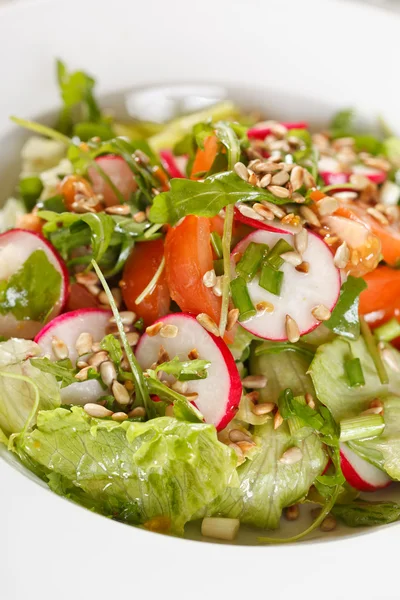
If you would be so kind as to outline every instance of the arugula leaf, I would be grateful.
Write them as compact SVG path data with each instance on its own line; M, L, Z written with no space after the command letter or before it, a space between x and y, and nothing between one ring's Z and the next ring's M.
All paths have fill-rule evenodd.
M123 358L123 352L119 342L114 335L108 333L103 339L100 344L102 350L107 351L112 361L119 367Z
M77 382L75 375L75 371L70 360L66 361L58 361L54 362L46 357L42 358L37 358L31 359L31 364L40 371L54 375L57 380L61 382L61 389L69 385Z
M182 381L205 379L208 375L207 370L211 363L209 361L198 359L185 361L181 361L177 355L172 360L162 363L155 368L156 372L162 371L166 373L174 376L177 380Z
M316 435L311 433L304 440L290 434L287 424L283 423L278 429L274 430L273 422L270 420L263 425L254 427L253 435L258 444L258 451L254 455L252 460L248 460L237 468L240 482L240 488L228 488L223 496L216 501L209 507L207 514L235 518L239 518L241 523L264 528L273 529L278 528L282 509L299 501L307 494L316 477L324 470L327 462L327 457L321 442ZM299 447L302 453L303 458L294 464L288 466L279 460L284 452L289 448L294 446Z
M69 73L64 63L60 59L57 62L57 77L61 95L64 105L60 115L58 129L66 134L70 131L74 121L74 109L80 109L79 120L83 121L96 122L100 121L102 117L100 109L94 97L93 92L95 84L95 80L84 72L80 71Z
M110 420L100 420L89 417L81 407L74 407L70 410L61 409L39 412L35 431L19 436L15 441L15 448L24 463L35 461L42 470L42 477L61 493L67 495L88 507L123 521L135 524L143 524L155 517L163 517L170 520L172 532L182 534L184 525L226 489L235 475L236 457L231 449L218 441L215 429L212 425L185 422L167 417L156 418L145 423L126 421L120 424Z
M44 187L41 178L37 176L29 176L31 177L26 177L20 180L18 188L26 209L29 213L33 209L42 192Z
M94 137L98 137L102 140L109 140L114 137L114 132L110 125L102 123L85 122L81 122L73 125L73 136L77 137L83 141L87 141Z
M284 419L288 419L292 417L296 417L302 420L304 424L310 427L314 430L320 431L325 423L323 418L319 412L307 405L303 397L299 397L295 398L291 389L288 388L281 393L278 399L278 406L280 414Z
M368 287L366 283L362 278L356 278L350 275L347 280L341 287L339 299L333 311L329 320L324 322L324 325L337 334L352 340L358 339L360 332L359 307L359 294Z
M333 515L345 523L348 527L361 527L379 525L392 523L400 519L400 505L393 502L369 502L361 500L356 500L349 504L336 504L331 511Z
M287 199L279 199L272 195L268 190L250 185L233 172L229 171L210 176L203 181L196 181L185 179L171 179L171 190L157 195L150 210L150 220L155 223L167 223L174 224L183 217L190 214L209 217L217 215L223 208L240 200L244 202L267 200L276 204L286 203Z
M147 389L150 395L156 394L161 400L165 401L169 404L173 404L174 414L177 419L200 423L204 422L204 417L200 412L188 399L188 398L168 387L158 379L155 371L147 370L148 377L145 378Z
M29 319L43 323L59 299L62 280L60 274L50 262L43 250L35 250L24 263L8 280L0 281L0 314L13 314L17 320Z

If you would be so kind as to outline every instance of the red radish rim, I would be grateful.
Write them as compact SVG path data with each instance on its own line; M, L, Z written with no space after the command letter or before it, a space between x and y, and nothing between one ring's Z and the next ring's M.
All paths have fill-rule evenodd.
M20 228L15 228L0 234L0 239L7 236L11 236L15 233L21 233L30 235L41 240L44 244L55 257L60 267L62 279L63 286L62 287L60 301L60 307L59 309L61 313L66 305L68 300L69 294L69 275L67 267L64 260L59 253L49 241L42 235L36 232L31 231Z
M228 401L225 408L225 414L221 421L215 426L218 431L223 430L234 417L237 411L237 408L240 402L243 387L235 361L231 352L225 343L222 338L216 336L210 332L204 329L218 348L226 365L228 371L230 382L230 391ZM153 324L160 322L165 322L176 316L182 316L194 321L199 325L195 315L188 313L172 313L156 320ZM145 340L145 333L139 340L135 348L135 355L139 350L141 345Z
M164 167L171 178L185 178L185 175L181 171L177 165L174 154L169 150L162 150L158 153L160 154L161 161Z
M272 132L270 127L253 127L248 129L247 134L248 138L253 139L263 139ZM284 126L288 131L292 129L308 129L308 122L280 122L279 124Z
M342 450L340 450L340 454L341 466L343 474L346 480L351 486L360 491L369 492L374 492L378 490L384 489L391 485L392 481L390 480L383 485L375 486L369 483L362 478L355 469L351 463L347 458Z
M74 317L89 313L99 313L104 314L106 313L112 315L112 311L110 310L99 308L94 307L90 308L86 308L78 309L61 314L53 319L43 327L33 340L40 345L40 340L43 336L47 334L49 330L54 326L55 322L59 324Z
M283 342L288 340L288 337L278 338L262 338L254 332L249 328L240 323L248 332L260 339L267 339L271 341ZM335 301L331 307L328 307L332 312L337 303L340 295L341 283L341 277L340 270L336 268L338 280L338 293ZM312 235L318 239L328 249L331 255L331 249L326 243L321 236L311 230L307 229L308 234ZM231 257L238 252L238 248L246 239L254 234L254 232L251 232L239 241L231 253ZM321 322L318 322L309 329L301 333L301 337L315 330L319 326L321 325ZM294 235L293 233L286 231L269 230L270 232L275 233L283 233L287 235Z

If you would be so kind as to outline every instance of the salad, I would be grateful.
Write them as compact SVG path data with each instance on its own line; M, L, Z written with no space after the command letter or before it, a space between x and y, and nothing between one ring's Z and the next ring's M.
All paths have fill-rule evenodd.
M370 495L400 480L400 206L400 141L382 121L379 136L362 130L352 109L338 113L324 131L313 131L306 122L286 123L242 112L228 100L164 123L121 121L101 110L94 96L95 81L82 71L70 72L61 61L56 65L63 109L54 128L12 116L14 122L32 132L22 150L22 170L15 196L5 203L0 219L0 442L56 493L111 518L159 532L183 536L186 523L199 520L203 536L233 541L241 525L258 528L260 544L296 541L318 528L327 532L344 525L354 527L389 523L400 519L400 505ZM304 530L287 537L268 536L284 518L293 522L303 513L312 516Z

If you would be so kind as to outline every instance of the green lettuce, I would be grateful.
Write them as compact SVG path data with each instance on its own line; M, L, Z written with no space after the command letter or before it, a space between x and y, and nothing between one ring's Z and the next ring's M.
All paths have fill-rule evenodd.
M40 354L40 349L38 345L30 341L13 339L6 342L0 343L0 428L6 436L22 431L27 424L34 422L35 412L39 409L45 410L55 408L60 405L60 394L57 382L53 375L39 371L30 362L29 357ZM39 402L37 407L37 398Z
M259 441L259 451L253 455L252 460L248 460L237 468L240 482L240 488L228 488L223 496L209 507L208 514L237 518L243 523L263 528L274 529L278 527L283 508L291 505L305 497L314 481L323 471L327 462L327 456L317 435L312 433L304 439L289 434L288 424L284 423L275 431L271 420L263 425L254 427L254 437ZM290 466L279 461L283 453L292 446L297 446L302 450L303 458L298 462Z
M161 516L171 518L171 532L182 533L185 523L223 492L230 484L235 483L236 455L231 449L218 441L214 427L210 425L189 423L166 417L156 418L145 423L133 422L116 423L110 420L100 420L89 417L81 407L73 407L70 411L62 408L40 412L37 419L37 427L32 431L21 434L15 441L15 449L25 463L32 461L42 466L44 477L54 489L106 515L134 524L142 524L155 517Z
M348 526L352 527L371 526L392 523L400 519L400 505L392 502L369 502L358 500L348 504L336 504L331 511L333 515L342 521Z

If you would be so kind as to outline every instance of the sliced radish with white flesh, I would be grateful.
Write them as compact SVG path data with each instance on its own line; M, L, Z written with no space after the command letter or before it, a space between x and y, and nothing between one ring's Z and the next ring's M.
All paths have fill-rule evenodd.
M350 174L343 172L335 172L323 171L319 173L324 182L324 184L327 186L345 184L349 181Z
M176 158L170 150L161 150L160 155L161 161L164 167L171 178L185 178L185 175L181 171L177 163Z
M96 158L95 162L110 179L126 201L128 201L133 193L137 190L137 184L130 168L126 162L121 156L115 155L106 155ZM112 206L120 203L120 200L101 174L93 166L88 168L88 174L92 184L94 192L102 195L106 206Z
M359 456L347 446L347 444L341 443L340 448L341 466L343 474L349 484L354 488L361 491L369 492L373 492L388 486L393 482L386 473L368 462Z
M300 229L287 224L283 224L278 218L270 221L266 220L253 209L250 204L241 203L237 203L234 208L234 219L255 229L259 229L281 233L294 233Z
M341 282L339 270L335 267L331 251L321 238L309 231L307 249L302 253L302 260L308 264L308 273L300 272L290 262L284 262L280 268L283 273L283 279L279 297L259 286L259 275L255 276L253 280L247 284L249 295L254 306L260 303L268 303L274 307L272 312L260 311L253 317L240 323L246 330L260 338L278 341L285 341L289 338L286 329L286 316L289 315L297 324L301 336L315 329L321 323L312 314L313 309L321 305L332 311L338 300ZM232 257L236 254L243 254L249 243L266 244L271 250L281 238L294 248L294 235L259 230L250 234L235 247L232 253ZM232 258L232 276L236 278L236 265Z
M188 354L195 348L200 358L211 363L207 371L208 375L205 379L187 381L188 389L186 393L198 393L194 403L204 417L206 423L211 423L219 430L223 429L233 418L241 398L242 386L239 374L231 352L221 338L216 337L203 328L193 315L178 313L166 316L156 321L168 325L175 325L178 330L176 337L162 337L162 331L153 337L145 333L141 338L135 352L137 360L143 369L150 368L153 363L157 362L161 346L165 349L171 360L177 356L181 360L188 360ZM169 376L164 377L168 380L174 380Z
M272 130L271 126L262 126L258 127L256 126L249 129L247 133L249 139L265 139L266 136L271 134ZM285 127L288 131L292 129L308 129L308 123L304 122L281 122L279 124Z
M79 356L75 345L80 334L87 332L92 336L94 342L100 342L107 333L107 328L112 312L107 310L94 308L76 310L62 315L52 320L36 337L35 341L40 347L43 353L49 356L51 360L56 361L58 357L54 354L52 343L55 338L62 340L68 346L69 357L74 365ZM83 405L89 402L94 402L100 397L108 394L109 390L104 390L97 380L93 379L74 383L60 390L62 403Z
M20 269L31 255L37 251L43 251L49 262L61 276L61 282L59 296L46 321L56 317L63 309L68 299L69 289L69 276L65 263L51 244L41 235L31 231L19 229L13 229L0 235L0 281L6 281ZM42 322L27 319L18 320L11 312L5 315L0 315L0 334L6 337L33 338L43 326ZM40 280L36 284L40 287Z
M372 182L377 184L381 184L386 180L387 176L386 172L380 169L370 167L363 165L354 165L352 168L352 172L358 175L362 175L368 178Z

